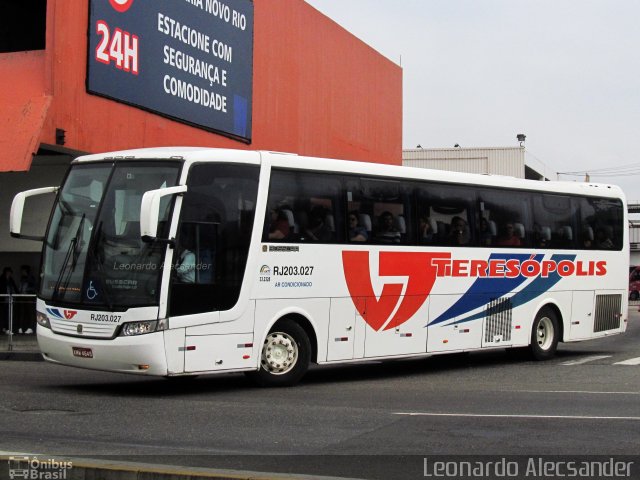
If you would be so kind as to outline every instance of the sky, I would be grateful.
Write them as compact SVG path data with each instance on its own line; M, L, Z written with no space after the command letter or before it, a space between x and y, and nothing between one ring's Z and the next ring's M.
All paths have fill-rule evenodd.
M584 181L584 172L589 172L591 181L621 185L630 201L640 201L640 11L639 0L305 0L310 4L403 68L403 148L434 148L453 147L456 143L463 147L517 146L516 134L526 134L525 149L555 172L581 172L577 176L559 175L561 180Z

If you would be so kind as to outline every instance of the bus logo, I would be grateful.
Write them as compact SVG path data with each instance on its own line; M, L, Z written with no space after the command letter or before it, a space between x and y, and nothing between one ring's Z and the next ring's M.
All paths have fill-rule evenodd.
M16 479L22 478L26 479L29 478L29 464L30 458L26 456L10 456L8 461L9 465L9 476L11 480Z
M73 467L73 462L35 456L31 457L25 456L10 456L8 459L9 478L12 480L17 479L64 479L68 478L68 473Z
M425 302L435 282L438 270L432 261L436 259L450 259L452 254L441 252L379 252L379 276L407 277L405 290L403 295L403 283L385 283L380 296L376 296L373 289L369 260L369 251L343 251L342 256L344 272L348 289L358 311L368 325L376 331L387 330L397 327L410 319Z
M65 320L63 319L69 320L75 317L75 316L78 312L74 310L63 310L63 312L62 313L59 309L53 308L47 308L46 310L48 314L52 316L53 318L61 320Z
M259 275L259 281L262 282L270 282L271 280L270 276L271 274L271 270L269 266L268 265L264 265L260 268Z
M491 254L488 259L453 259L450 252L379 252L379 277L406 277L406 287L403 293L404 283L385 283L379 297L374 294L368 251L344 251L342 255L344 272L348 289L356 308L367 324L377 331L395 328L409 320L423 305L431 291L436 279L440 277L459 278L473 278L474 282L464 294L450 307L436 318L430 321L428 325L442 324L454 320L457 324L479 319L485 315L484 311L472 312L488 304L494 299L509 295L514 308L531 301L550 289L563 278L603 276L607 273L607 261L576 261L576 255L555 254L546 260L544 254L521 253Z

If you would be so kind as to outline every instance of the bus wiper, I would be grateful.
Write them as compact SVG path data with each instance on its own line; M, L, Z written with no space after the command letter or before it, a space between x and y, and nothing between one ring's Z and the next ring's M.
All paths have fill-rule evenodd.
M90 248L89 257L91 259L91 263L96 265L95 270L102 286L102 292L104 293L105 301L110 311L113 311L113 303L105 280L104 267L97 251L97 245L101 243L101 238L100 238L103 222L100 220L93 237L93 241Z
M53 291L53 297L57 300L62 299L66 293L67 288L72 274L75 269L80 252L81 242L80 238L83 232L86 214L83 213L76 232L74 236L71 240L64 259L62 266ZM66 272L68 272L64 284L64 293L61 294L60 287ZM70 259L72 260L70 268L68 269Z

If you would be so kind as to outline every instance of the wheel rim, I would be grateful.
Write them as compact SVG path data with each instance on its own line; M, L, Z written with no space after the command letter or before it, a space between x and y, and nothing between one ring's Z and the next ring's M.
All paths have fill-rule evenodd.
M544 317L539 320L536 335L538 345L541 350L548 350L551 346L553 342L554 334L554 328L553 323L550 318Z
M281 332L272 332L266 338L263 346L261 362L263 368L270 373L276 375L280 375L285 374L291 370L296 364L298 357L298 347L296 342L289 334Z

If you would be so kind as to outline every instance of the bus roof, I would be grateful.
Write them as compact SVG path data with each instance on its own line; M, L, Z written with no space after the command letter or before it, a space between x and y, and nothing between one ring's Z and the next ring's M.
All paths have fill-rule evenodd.
M548 181L530 180L498 175L455 172L373 163L361 161L342 160L301 156L291 153L248 150L241 150L199 147L159 147L155 148L133 149L81 156L74 160L74 163L94 162L104 160L116 160L133 161L143 159L166 160L183 160L189 163L212 161L240 162L254 164L260 164L266 160L273 166L284 168L388 177L462 184L508 188L580 195L620 198L624 200L625 196L621 188L615 185L585 182Z

